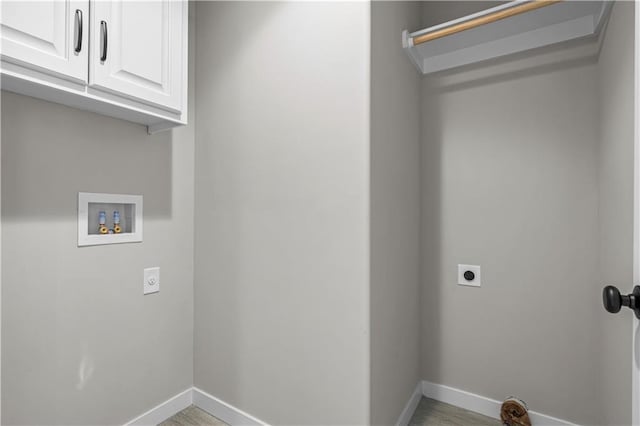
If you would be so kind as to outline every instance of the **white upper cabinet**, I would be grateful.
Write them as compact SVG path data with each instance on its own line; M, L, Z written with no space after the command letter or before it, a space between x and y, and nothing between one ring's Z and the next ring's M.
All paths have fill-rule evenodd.
M153 1L143 1L116 0L112 1L91 1L93 33L91 39L90 86L136 99L172 111L180 111L182 107L183 66L186 59L186 34L183 28L188 13L187 3L169 0Z
M52 0L45 1L14 0L0 0L0 72L2 89L147 125L150 133L187 123L188 34L188 2L184 0Z
M22 1L2 1L0 22L2 59L19 65L25 65L55 76L81 83L87 83L89 5L87 1L67 1L44 1L40 2Z

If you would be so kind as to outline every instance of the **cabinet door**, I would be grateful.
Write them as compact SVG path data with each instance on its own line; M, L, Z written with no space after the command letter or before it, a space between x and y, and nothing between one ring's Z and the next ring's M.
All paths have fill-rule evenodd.
M48 1L0 1L0 24L1 54L2 60L24 66L35 70L80 83L86 83L88 74L88 46L89 20L88 1L52 0Z
M180 112L182 108L183 91L187 89L182 77L186 76L187 20L188 9L186 1L166 0L137 1L125 0L99 1L91 1L92 15L92 25L90 71L90 87L128 97L174 112Z

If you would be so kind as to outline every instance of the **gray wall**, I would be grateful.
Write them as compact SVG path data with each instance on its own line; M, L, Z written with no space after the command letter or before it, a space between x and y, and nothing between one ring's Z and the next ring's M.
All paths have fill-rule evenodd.
M2 118L2 305L2 386L3 424L122 424L192 385L193 280L193 133L190 127L149 137L141 126L10 93L3 93ZM143 243L77 248L77 195L78 191L143 194L144 198L144 239ZM151 266L161 266L161 291L156 295L142 296L142 269Z
M190 108L190 126L150 136L142 126L2 91L2 409L2 423L10 425L27 424L67 425L122 424L193 385L193 302L194 110ZM138 193L144 195L144 239L142 243L77 248L77 192ZM143 267L161 267L161 291L156 295L142 296Z
M600 286L609 282L627 291L632 280L633 124L633 4L616 4L598 65L579 60L488 77L420 80L400 48L399 30L419 28L420 5L408 3L363 4L200 3L197 56L198 124L192 107L189 127L149 137L140 126L2 91L2 313L2 422L8 424L118 424L126 421L194 384L198 387L272 424L394 424L419 377L499 399L512 394L525 398L531 409L585 424L629 424L629 315L610 316L600 308ZM76 248L76 203L77 191L139 193L145 195L145 241L140 244ZM488 6L478 2L425 3L422 24L432 24ZM484 286L478 289L455 286L456 263L482 264ZM141 296L142 267L162 267L162 290L157 296ZM194 290L194 201L195 205L195 295Z
M378 425L394 425L420 378L420 298L420 232L420 87L420 76L402 49L400 34L403 28L416 29L420 27L421 5L417 2L372 2L371 11L371 216L370 232L371 236L371 423Z
M423 323L422 370L424 379L501 400L512 394L523 398L533 410L585 424L601 423L600 392L597 371L600 367L600 346L595 336L602 313L598 275L598 118L597 65L579 60L537 68L534 56L526 70L476 78L458 79L456 84L437 85L438 77L423 81ZM482 288L456 286L458 263L482 265ZM433 17L449 3L425 3L425 16Z
M600 184L599 220L600 230L600 264L599 287L606 284L613 284L626 293L630 291L633 281L633 192L634 170L634 125L633 121L634 101L633 95L634 67L634 2L618 2L614 6L607 30L598 66L598 81L600 116L600 146L598 160ZM602 357L602 363L597 370L599 374L599 386L603 400L602 412L607 424L631 424L631 359L630 338L632 334L631 311L612 316L600 308L598 318L602 335L597 343Z
M369 133L369 78L370 12L368 3L259 3L205 2L197 4L197 92L196 167L195 385L271 424L366 424L369 420Z

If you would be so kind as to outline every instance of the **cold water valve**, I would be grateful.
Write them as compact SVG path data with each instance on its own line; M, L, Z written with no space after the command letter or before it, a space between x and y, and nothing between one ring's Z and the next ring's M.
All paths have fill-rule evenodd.
M121 233L120 218L119 210L118 212L117 210L113 212L113 221L114 225L113 230L115 234L117 234Z
M104 211L100 211L99 214L99 225L98 229L100 234L107 234L109 231L106 225L106 212Z

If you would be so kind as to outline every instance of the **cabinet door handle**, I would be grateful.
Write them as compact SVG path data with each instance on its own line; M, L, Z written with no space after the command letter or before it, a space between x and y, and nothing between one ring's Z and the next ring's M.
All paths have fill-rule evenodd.
M75 53L79 53L82 49L83 27L83 16L81 10L77 9L75 13L75 18L74 41L74 49Z
M102 62L106 61L107 57L108 36L107 33L107 24L105 21L101 21L101 50L100 61Z

